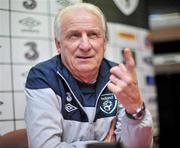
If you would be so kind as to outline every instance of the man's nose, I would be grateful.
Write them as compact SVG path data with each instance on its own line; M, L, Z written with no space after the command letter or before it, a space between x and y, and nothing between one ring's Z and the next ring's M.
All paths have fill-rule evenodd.
M88 37L87 34L83 34L81 38L79 48L83 50L89 50L91 47L91 45Z

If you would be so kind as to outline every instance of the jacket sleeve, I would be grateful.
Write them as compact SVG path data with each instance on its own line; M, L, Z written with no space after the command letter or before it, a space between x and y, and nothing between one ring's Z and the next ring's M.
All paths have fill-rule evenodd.
M27 99L27 103L25 111L25 119L27 130L28 139L28 143L30 148L73 148L71 147L85 148L86 144L91 143L97 141L76 141L72 143L68 143L66 142L62 139L63 131L62 125L63 119L61 112L61 100L60 96L56 95L52 89L47 87L43 88L39 88L35 87L33 89L33 84L36 83L42 83L39 85L44 86L43 83L45 83L41 78L34 76L30 78L29 77L27 83L32 83L25 86L29 86L31 85L31 87L26 87L25 89L25 94Z
M73 143L69 143L63 142L62 138L61 137L63 133L62 128L62 118L63 118L60 112L60 102L57 101L61 99L58 99L57 97L51 89L47 88L48 89L40 89L36 90L26 89L25 91L27 98L27 104L25 112L25 120L27 128L28 138L29 147L34 148L47 148L51 147L55 148L73 148L71 147L85 148L86 144L89 143L96 142L94 141L77 141Z
M116 129L115 134L116 132L116 138L118 142L119 140L121 144L126 148L150 148L152 147L153 137L153 124L151 115L148 109L146 107L145 113L143 119L139 120L135 120L128 118L125 112L125 110L120 104L120 107L117 116L118 120L117 122Z

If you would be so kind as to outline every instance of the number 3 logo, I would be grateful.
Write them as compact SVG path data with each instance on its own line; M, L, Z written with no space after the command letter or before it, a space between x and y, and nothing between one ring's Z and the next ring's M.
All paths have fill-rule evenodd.
M29 42L25 44L25 46L29 46L30 47L28 51L28 52L25 53L25 58L29 60L36 60L39 56L39 55L37 51L37 44L34 42Z
M33 9L37 6L37 2L34 0L27 0L23 2L23 6L28 9Z

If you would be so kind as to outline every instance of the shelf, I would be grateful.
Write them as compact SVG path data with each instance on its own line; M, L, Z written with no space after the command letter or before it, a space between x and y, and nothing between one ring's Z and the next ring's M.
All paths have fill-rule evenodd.
M155 72L156 74L167 73L180 73L180 54L164 54L166 55L162 54L164 55L156 55L153 57L153 61L155 68Z

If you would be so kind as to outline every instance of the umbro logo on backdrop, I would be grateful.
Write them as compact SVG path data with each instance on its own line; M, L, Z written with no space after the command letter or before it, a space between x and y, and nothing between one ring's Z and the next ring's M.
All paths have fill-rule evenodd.
M34 28L35 27L40 25L41 23L41 22L31 17L26 17L26 18L19 20L19 23L29 28L30 29Z

